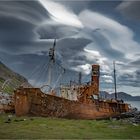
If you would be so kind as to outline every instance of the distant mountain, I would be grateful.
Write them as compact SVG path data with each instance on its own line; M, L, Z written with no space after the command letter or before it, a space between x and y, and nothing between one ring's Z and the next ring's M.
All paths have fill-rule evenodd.
M1 62L0 63L0 92L13 93L13 90L19 86L24 83L24 85L29 85L28 81L22 76L14 72Z
M118 92L117 94L117 98L120 99L124 100L125 101L140 101L140 96L132 96L124 92ZM100 91L100 98L106 99L110 99L115 98L115 94L113 93L109 94L108 92L104 91Z

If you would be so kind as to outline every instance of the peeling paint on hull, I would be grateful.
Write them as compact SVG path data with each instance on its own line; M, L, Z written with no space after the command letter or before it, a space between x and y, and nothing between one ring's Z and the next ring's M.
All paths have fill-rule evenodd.
M116 105L120 108L119 111L113 106L117 104L113 103L103 102L98 102L98 104L92 103L86 104L88 103L82 103L77 101L73 101L69 100L59 97L43 93L39 88L20 88L15 91L15 112L17 116L22 116L31 115L49 117L57 117L64 118L83 119L92 119L105 118L114 116L118 115L122 112L127 112L128 110L128 105L123 103Z

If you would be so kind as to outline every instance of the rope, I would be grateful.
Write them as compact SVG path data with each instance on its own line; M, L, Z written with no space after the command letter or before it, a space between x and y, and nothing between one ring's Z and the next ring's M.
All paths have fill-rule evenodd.
M48 70L50 61L49 63L48 61L48 65L46 62L42 67L41 66L39 71L38 69L38 75L36 76L37 82L35 80L34 85L38 86L36 85L40 86L39 85L38 83L42 80L42 76L44 79L44 73L45 75Z

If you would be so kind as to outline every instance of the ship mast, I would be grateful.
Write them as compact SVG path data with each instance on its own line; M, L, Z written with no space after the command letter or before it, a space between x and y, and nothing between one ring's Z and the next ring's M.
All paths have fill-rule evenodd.
M82 75L81 71L80 73L79 71L79 80L78 78L79 85L81 85Z
M49 53L49 60L48 73L48 85L51 85L52 79L52 73L53 65L55 62L55 48L56 44L56 40L55 38L54 43L52 48L50 48Z
M114 71L114 82L115 94L115 100L117 100L117 95L116 82L116 72L115 65L115 61L113 61Z

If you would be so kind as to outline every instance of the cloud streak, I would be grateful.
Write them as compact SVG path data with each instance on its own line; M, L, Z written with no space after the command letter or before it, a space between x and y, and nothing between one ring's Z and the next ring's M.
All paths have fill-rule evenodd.
M63 24L72 26L82 28L83 26L79 19L78 18L76 14L75 14L71 11L69 10L71 9L66 9L63 5L56 2L55 2L48 0L39 0L40 2L46 9L50 14L52 19L58 22Z
M90 10L84 10L86 11L82 11L79 16L81 21L82 21L83 25L93 30L98 28L102 30L99 31L103 38L104 37L107 41L108 39L108 47L110 44L110 49L114 49L114 51L120 51L124 52L125 50L125 57L128 58L133 57L129 54L130 50L131 52L133 51L134 55L139 49L139 44L133 39L134 35L133 31L127 27L123 25L120 24L120 23L113 20L107 17L96 12L88 11ZM91 20L91 17L95 17L93 18ZM101 36L100 37L101 39ZM123 42L125 43L122 43ZM103 45L102 46L103 48Z
M140 1L124 1L116 7L116 10L120 12L122 15L128 19L133 19L137 21L140 21L140 13L139 15L140 11Z
M67 4L67 2L60 1L41 0L37 1L22 1L0 2L0 55L10 67L22 74L27 76L27 71L29 67L29 72L44 59L47 63L48 59L47 57L49 48L52 47L54 39L55 37L57 39L56 46L56 61L60 62L65 67L68 72L65 79L69 79L76 73L81 71L83 74L88 76L91 71L91 64L96 63L101 65L101 83L107 83L112 86L113 82L112 77L113 76L112 69L113 69L112 62L113 60L117 60L117 70L118 84L122 84L131 86L139 86L138 82L140 82L138 78L140 74L139 71L140 57L139 50L140 43L134 40L135 33L127 24L122 21L118 21L100 12L89 9L89 4L95 4L94 1L85 2L81 2L79 9L75 8L78 6L78 2L72 1ZM87 77L84 79L90 79ZM26 70L23 69L26 67ZM74 75L72 79L74 79Z

